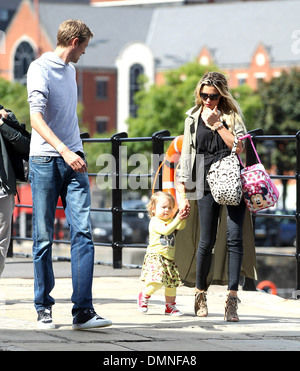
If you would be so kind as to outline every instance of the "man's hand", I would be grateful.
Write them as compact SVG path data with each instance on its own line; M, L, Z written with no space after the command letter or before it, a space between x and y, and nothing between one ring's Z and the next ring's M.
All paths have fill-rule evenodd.
M78 155L74 152L70 150L65 146L64 147L60 152L59 152L67 164L76 172L84 173L87 171L87 167L85 161Z

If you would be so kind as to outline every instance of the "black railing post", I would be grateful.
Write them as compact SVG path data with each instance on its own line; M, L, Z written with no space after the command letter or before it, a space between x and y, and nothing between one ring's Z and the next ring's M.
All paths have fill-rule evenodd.
M257 158L250 143L251 142L247 140L246 143L246 165L244 166L250 166L257 163ZM261 129L254 129L256 130L249 131L248 134L250 134L253 139L254 139L256 135L263 135L263 130ZM255 142L254 143L255 145Z
M300 131L298 131L296 135L296 157L297 161L296 164L296 172L295 176L296 180L296 288L292 295L292 298L296 299L300 299Z
M159 168L159 173L156 182L156 184L153 184L152 190L153 188L155 191L162 190L162 170L160 166L162 162L162 156L164 153L164 142L161 138L166 136L170 136L170 132L168 130L165 130L154 133L152 136L152 142L153 164L153 175L154 173L153 180Z
M120 138L127 138L127 133L123 132L124 133L117 133L111 137L112 149L112 155L114 159L115 163L115 171L112 175L112 215L112 223L113 233L112 238L113 260L113 269L122 269L122 249L123 245L122 240L122 189L121 185L122 183L121 164L120 151L121 143Z

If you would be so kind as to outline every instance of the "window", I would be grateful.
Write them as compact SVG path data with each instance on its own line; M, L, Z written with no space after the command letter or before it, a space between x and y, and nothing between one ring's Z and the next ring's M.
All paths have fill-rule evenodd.
M108 97L108 82L109 78L105 77L96 77L96 95L97 99L107 99Z
M236 75L238 82L239 87L241 85L243 85L247 83L248 74L246 73L239 73Z
M100 134L101 134L107 131L108 127L108 118L106 117L96 117L95 121L96 123L96 132Z
M21 42L17 48L15 53L14 60L14 79L19 82L26 85L26 81L27 71L31 62L35 59L35 54L33 49L29 43L27 42Z
M247 80L246 78L238 78L238 85L240 86L246 84Z
M133 118L137 116L137 111L138 107L135 103L134 101L134 97L135 93L139 91L141 87L140 83L139 78L144 72L144 70L142 66L138 64L135 64L131 67L130 72L130 114Z

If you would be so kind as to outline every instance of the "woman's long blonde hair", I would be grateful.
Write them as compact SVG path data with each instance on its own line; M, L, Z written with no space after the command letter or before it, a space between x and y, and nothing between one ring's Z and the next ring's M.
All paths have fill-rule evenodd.
M209 72L204 75L198 83L194 91L195 101L196 106L204 106L202 98L200 97L200 93L204 85L216 87L221 96L218 107L221 113L221 119L225 121L228 126L230 131L232 132L234 127L234 123L238 121L239 122L243 123L243 119L240 107L237 101L233 97L229 90L228 85L226 78L222 73L216 72Z

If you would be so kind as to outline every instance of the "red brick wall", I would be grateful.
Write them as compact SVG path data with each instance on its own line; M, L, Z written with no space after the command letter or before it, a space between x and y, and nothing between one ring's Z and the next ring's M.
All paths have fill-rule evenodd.
M110 131L115 129L117 124L116 121L116 113L117 109L116 104L116 89L117 83L116 79L117 77L116 72L112 71L106 72L96 71L84 71L83 76L79 76L80 72L77 72L77 80L79 85L82 77L83 81L83 97L82 95L84 108L83 115L83 124L89 123L89 133L92 137L96 130L96 122L95 120L97 116L108 117L108 130ZM96 77L104 77L108 79L107 99L98 99L96 95Z

